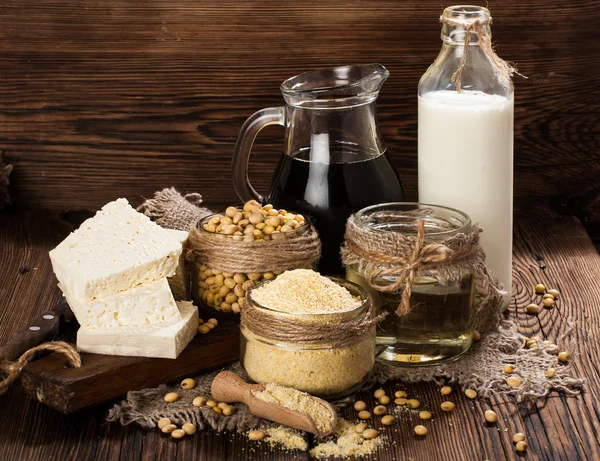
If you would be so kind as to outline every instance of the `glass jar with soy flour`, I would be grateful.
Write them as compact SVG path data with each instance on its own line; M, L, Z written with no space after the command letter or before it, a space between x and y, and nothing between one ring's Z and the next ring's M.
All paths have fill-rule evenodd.
M348 223L343 259L346 264L347 279L358 284L371 294L378 311L388 313L379 325L377 337L378 360L396 365L429 365L456 358L468 350L472 341L472 326L475 292L474 276L468 264L463 264L461 254L467 258L479 249L469 244L468 235L471 230L471 219L464 213L450 208L412 203L390 203L365 208L353 216ZM403 300L410 279L410 294Z
M418 89L418 162L419 202L434 203L464 210L475 221L481 224L485 230L481 238L481 244L486 253L486 262L491 271L505 286L505 305L508 305L511 288L512 251L513 195L513 87L511 75L516 71L494 53L491 40L491 16L488 9L478 6L453 6L445 9L441 18L442 26L441 38L443 43L438 57L421 78Z
M342 279L324 277L314 271L300 269L285 272L274 280L265 282L250 289L246 305L241 314L241 363L249 377L257 383L273 383L294 388L327 399L339 398L359 388L371 372L375 359L375 328L374 309L367 294L361 287Z

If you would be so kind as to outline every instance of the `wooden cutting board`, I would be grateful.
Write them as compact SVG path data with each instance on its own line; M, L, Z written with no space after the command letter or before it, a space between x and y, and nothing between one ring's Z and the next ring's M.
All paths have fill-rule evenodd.
M82 353L83 366L79 368L68 368L66 359L61 355L54 353L36 360L25 367L21 375L22 386L27 393L40 402L60 412L68 414L122 397L129 391L151 387L189 377L223 366L239 358L239 324L231 321L220 321L218 326L207 334L198 334L180 355L177 359L163 359L136 357L113 356ZM72 335L78 326L75 321L73 325Z

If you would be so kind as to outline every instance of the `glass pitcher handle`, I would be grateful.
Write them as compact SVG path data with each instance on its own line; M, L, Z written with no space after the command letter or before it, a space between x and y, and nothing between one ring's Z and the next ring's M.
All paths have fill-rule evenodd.
M276 124L285 126L285 107L279 107L277 108L265 108L253 114L246 120L241 129L234 150L232 162L232 168L233 184L236 192L240 199L245 202L254 199L261 203L263 198L260 194L257 193L250 183L248 177L248 166L249 156L255 139L260 130L267 126Z

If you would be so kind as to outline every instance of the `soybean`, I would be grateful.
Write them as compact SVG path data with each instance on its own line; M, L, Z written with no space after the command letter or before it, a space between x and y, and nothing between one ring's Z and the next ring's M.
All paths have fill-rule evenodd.
M497 414L492 410L486 410L484 414L485 420L490 423L496 423L497 421Z
M172 403L178 400L179 399L179 395L177 393L173 392L169 393L167 393L164 397L164 401L168 403Z
M516 445L516 450L520 452L526 451L528 447L528 446L527 442L523 440L523 441L518 442Z
M377 437L378 435L378 431L374 429L367 429L362 433L362 437L366 439L372 439Z
M266 434L262 431L260 430L253 430L248 433L248 437L250 440L257 441L264 439L265 435Z
M562 363L565 363L569 361L570 357L569 353L565 351L563 351L558 354L558 361Z
M379 389L374 392L374 397L378 399L386 394L385 390L381 389Z
M177 426L173 424L169 424L165 425L161 428L161 432L166 433L171 433L178 428L177 427Z
M414 427L414 431L417 435L421 436L426 435L428 431L426 427L422 425L417 425Z
M357 411L362 411L366 409L367 407L366 403L363 401L357 401L354 405L354 409Z
M373 413L376 415L381 416L379 415L384 415L387 411L386 407L382 405L378 405L373 409Z
M559 297L559 291L555 289L552 289L547 292L550 294L556 299Z
M441 394L444 395L448 395L452 392L452 388L449 386L443 386L440 390Z
M514 366L509 364L504 366L504 373L508 374L512 374L513 373L515 368L514 367Z
M546 298L542 300L544 307L548 308L553 307L554 303L554 299Z
M516 433L513 437L513 443L517 443L525 440L525 434L520 432L518 433Z
M511 387L515 388L520 386L521 384L521 380L517 377L512 377L512 376L506 379L506 383Z
M196 426L194 424L190 423L186 423L184 424L183 424L181 429L188 435L193 435L197 430Z
M223 408L222 412L224 416L229 416L233 414L234 413L234 409L232 406L228 406L225 408Z
M404 391L396 391L394 395L397 398L407 397L407 393Z
M535 314L539 313L540 308L537 304L531 303L533 304L529 304L526 308L527 312L531 314Z
M455 404L454 403L449 401L444 401L446 402L442 402L441 407L442 410L447 412L451 411L455 408Z
M369 411L363 410L358 413L358 416L359 418L364 420L369 419L371 418L371 414Z
M394 424L396 420L394 416L390 415L386 415L382 417L381 422L384 425L390 425Z
M181 388L185 390L194 388L196 384L196 383L193 379L189 378L185 378L181 383Z
M398 405L406 405L408 401L406 398L398 398L394 400L394 404L395 403Z
M161 429L165 426L171 424L171 420L168 418L162 418L157 422L157 426L160 430Z
M192 404L193 406L200 407L204 405L207 401L208 400L204 397L200 396L193 399Z
M471 389L466 389L465 392L465 394L468 398L473 399L477 397L477 393L475 390Z
M427 411L422 411L420 412L419 413L419 418L423 420L428 420L432 418L432 416L431 412Z
M418 400L414 399L409 399L406 403L406 405L410 408L414 409L419 408L420 404L420 403Z
M554 377L556 373L556 369L554 368L550 368L546 370L545 375L546 377L550 378Z
M384 395L379 398L379 402L383 405L386 405L390 403L390 398L386 395Z
M542 294L544 293L546 288L543 284L540 283L535 286L535 293L538 294Z
M355 426L355 432L359 434L361 434L365 431L367 427L366 424L362 423L360 423Z
M216 402L213 400L208 400L206 403L207 406L212 408L217 407L217 402Z

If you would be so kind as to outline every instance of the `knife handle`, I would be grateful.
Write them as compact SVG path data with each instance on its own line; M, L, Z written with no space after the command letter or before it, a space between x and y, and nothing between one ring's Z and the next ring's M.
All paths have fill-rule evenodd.
M41 313L39 317L34 320L27 328L19 333L6 345L2 348L0 356L7 361L15 361L25 352L31 348L36 346L46 341L54 339L58 333L60 321L60 314L52 311L46 311Z

